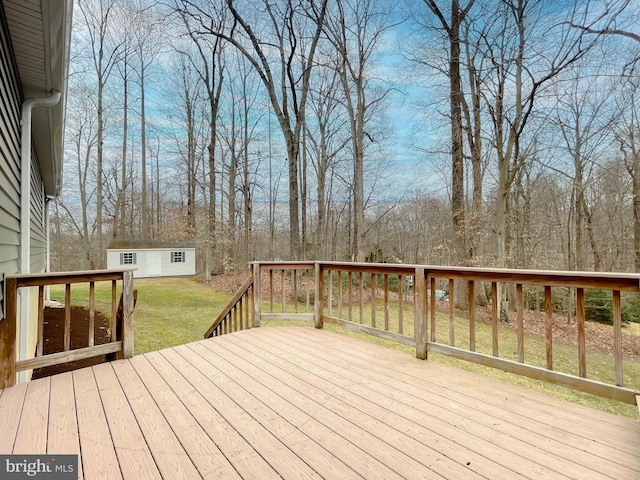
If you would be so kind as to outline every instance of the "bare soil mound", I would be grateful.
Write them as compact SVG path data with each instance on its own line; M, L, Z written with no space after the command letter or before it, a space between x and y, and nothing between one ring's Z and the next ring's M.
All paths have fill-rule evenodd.
M44 320L44 334L43 355L64 351L64 325L65 311L64 307L45 307ZM88 346L89 320L89 310L84 307L71 307L70 346L71 350ZM107 361L107 354L97 357L69 362L57 365L35 369L31 378L35 379L98 364ZM111 334L107 318L100 312L96 311L94 315L94 344L99 345L111 341Z

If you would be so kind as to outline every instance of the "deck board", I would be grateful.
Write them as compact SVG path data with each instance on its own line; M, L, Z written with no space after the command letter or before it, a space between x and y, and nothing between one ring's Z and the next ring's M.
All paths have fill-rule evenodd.
M0 432L3 432L0 436L0 453L9 454L13 452L13 448L18 430L23 405L27 389L27 384L20 384L8 389L4 389L0 398Z
M31 382L27 385L27 390L23 407L23 415L20 422L20 427L16 436L13 452L22 454L26 453L45 454L47 446L48 408L50 381L49 377Z
M47 454L80 454L80 441L78 432L77 415L74 394L73 376L71 372L67 372L51 377L49 410L48 421ZM81 461L78 465L79 473L79 477L83 477Z
M118 460L94 376L93 368L84 368L73 372L74 387L80 443L82 469L85 479L110 479L118 480L123 478Z
M311 328L281 327L248 330L46 378L0 391L0 453L81 453L79 478L246 479L344 478L349 479L437 478L534 479L547 478L640 479L640 422L604 413L443 365L421 361L408 355L331 332Z
M221 434L213 430L209 434L190 412L188 407L192 404L193 400L185 404L180 399L152 365L147 357L139 356L131 359L131 364L162 414L176 435L178 440L197 469L201 477L206 479L227 478L231 479L241 478L237 472L222 453L214 441ZM182 391L183 394L189 395L189 391ZM181 386L176 380L174 386Z
M160 473L151 454L148 445L121 387L110 363L105 363L97 366L93 369L99 393L113 443L124 479L137 480L142 478L151 479L161 479Z
M126 386L125 394L159 470L163 477L189 480L201 478L200 474L164 416L130 362L112 362L115 373L122 385Z
M294 423L278 414L278 408L274 408L282 399L260 384L256 385L244 377L236 377L236 381L225 375L208 360L207 356L210 352L201 344L193 344L186 348L177 349L177 352L201 372L203 376L220 387L238 406L251 414L256 420L280 439L291 450L308 464L324 478L363 478L324 448L322 442L318 442L303 433L299 426L306 420L304 412L292 409L287 416L294 419ZM267 395L273 402L269 404L256 400L260 397L254 392L259 390L262 395ZM330 439L326 436L321 436L325 442ZM206 363L201 361L204 357Z
M619 477L626 472L629 478L636 478L638 471L620 466L619 462L630 459L638 462L638 451L625 445L627 452L608 446L617 439L611 438L608 427L596 438L586 440L583 432L569 432L555 428L554 423L546 424L526 418L522 413L518 415L508 411L509 404L495 406L490 404L497 396L494 382L488 381L493 387L486 401L480 402L473 398L465 399L463 393L452 395L448 388L442 387L438 389L431 385L428 390L420 389L421 383L405 373L407 365L396 364L388 370L372 372L367 368L366 357L357 362L357 350L352 349L337 356L337 361L350 366L348 370L334 366L329 356L321 356L320 360L328 375L337 380L340 375L346 376L348 382L354 383L365 378L372 378L371 387L377 395L390 395L391 401L408 403L412 409L411 402L406 401L407 396L419 396L418 409L435 418L430 424L445 422L443 433L452 427L461 429L465 434L459 437L462 442L469 442L469 435L478 435L490 440L486 448L503 445L504 450L518 455L509 455L510 460L518 460L522 454L528 459L540 461L543 466L549 453L564 458L563 462L557 464L556 468L565 470L568 475L585 470L575 464L575 459L586 451L592 456L587 459L588 469ZM294 357L299 363L309 349L302 350L296 344L305 342L303 338L287 339L288 347L295 350ZM531 409L537 405L527 406L527 415L540 416L538 412ZM470 417L461 422L460 409L466 409ZM302 362L306 367L318 362L318 358L310 358L308 362ZM421 381L437 382L436 376L431 375ZM265 339L272 344L278 341L276 337ZM312 355L316 357L322 353L316 348ZM487 429L491 436L482 435L483 429ZM258 345L254 348L267 348L266 345ZM473 389L483 389L475 384ZM624 431L621 437L628 437ZM483 384L489 380L482 379Z

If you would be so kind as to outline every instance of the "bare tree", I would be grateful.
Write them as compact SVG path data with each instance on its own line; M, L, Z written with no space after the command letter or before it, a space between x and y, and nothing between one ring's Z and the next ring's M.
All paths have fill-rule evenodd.
M96 230L99 251L103 252L103 159L105 130L104 113L104 95L105 87L110 77L114 67L120 59L122 48L122 41L116 34L113 24L116 5L115 0L97 0L89 2L79 2L78 6L81 14L82 30L86 33L88 41L85 49L89 54L97 83L96 102L97 125L96 186Z
M353 160L353 203L354 219L353 254L358 261L364 261L366 253L365 248L365 236L366 232L364 210L365 203L364 192L364 159L367 145L376 141L368 125L390 90L375 89L372 85L372 63L383 39L383 35L395 25L391 20L391 4L377 0L337 0L334 10L327 17L325 30L338 55L336 67L344 94L343 99L348 114Z
M95 113L95 106L92 101L95 91L88 84L83 75L75 75L70 83L69 92L70 99L67 106L66 137L71 147L67 152L68 158L75 160L75 164L65 176L66 192L58 201L58 206L66 212L73 229L80 238L81 254L80 268L88 267L92 269L99 265L102 252L96 252L92 244L97 227L97 220L91 221L90 209L95 197L100 179L95 177L97 172L92 163L97 148L99 127ZM75 181L75 185L69 183Z
M635 271L640 271L640 111L638 104L640 93L640 83L636 77L629 77L625 83L627 87L623 100L625 108L625 114L620 116L620 126L616 135L620 150L622 154L625 167L632 181L633 214L634 262Z
M176 0L173 6L174 11L179 15L186 30L197 52L195 57L187 54L204 87L207 94L209 109L209 131L210 135L208 149L208 224L209 238L207 242L207 250L205 272L206 279L210 279L215 253L217 220L216 218L216 148L218 143L217 130L222 89L226 69L223 55L224 47L223 39L212 32L225 31L228 15L221 2L211 4L209 10L205 11L203 7L187 0Z
M349 136L344 133L349 132L348 123L343 106L344 102L340 94L340 76L335 69L325 68L315 77L309 97L309 108L311 112L305 124L307 143L306 149L315 173L317 210L314 239L316 254L316 258L331 258L329 231L329 217L328 213L330 196L331 176L335 166L340 160L342 154L350 141Z
M452 218L456 262L460 265L466 264L467 257L465 225L464 174L463 135L462 122L462 110L463 94L460 67L461 44L460 29L476 0L469 0L462 6L458 0L452 0L448 20L445 16L445 12L436 0L424 0L425 4L437 18L445 33L449 44L449 64L448 69L450 105L451 137L451 178Z
M182 11L199 19L201 30L231 44L243 54L257 72L267 91L270 102L284 136L287 149L289 180L290 253L292 258L298 258L301 250L299 213L299 197L298 168L301 133L304 122L307 96L316 47L322 31L328 0L306 0L299 2L291 0L283 0L276 2L263 1L269 30L258 31L250 22L247 14L237 9L233 0L226 0L226 5L234 20L231 25L213 25L210 21L213 15L194 2L182 0Z

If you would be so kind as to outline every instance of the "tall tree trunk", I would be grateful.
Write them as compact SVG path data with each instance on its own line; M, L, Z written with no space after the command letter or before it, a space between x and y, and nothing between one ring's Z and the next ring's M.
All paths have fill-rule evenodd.
M97 128L97 148L96 171L96 225L97 247L99 252L103 252L103 241L102 237L103 227L103 153L104 131L103 100L103 96L104 86L102 76L98 76L98 83L97 116L98 123Z
M141 101L141 197L141 231L142 239L149 239L149 229L148 225L149 219L148 203L147 182L146 131L145 95L144 80L145 82L144 61L141 66L140 75ZM139 55L143 55L141 51Z
M119 228L114 224L114 237L124 239L126 236L126 201L127 177L127 156L128 126L128 64L125 58L124 64L123 83L123 125L122 148L121 171L121 184L118 193Z

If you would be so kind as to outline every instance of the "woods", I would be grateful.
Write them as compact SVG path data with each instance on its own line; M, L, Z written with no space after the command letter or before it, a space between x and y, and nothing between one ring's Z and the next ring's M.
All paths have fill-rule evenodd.
M604 271L640 271L640 155L637 5L629 0L598 1L502 0L440 1L328 0L174 0L167 2L108 0L82 0L76 10L68 97L64 189L51 211L53 270L103 268L110 239L194 240L198 246L197 270L206 275L244 269L248 261L274 259L341 260Z

